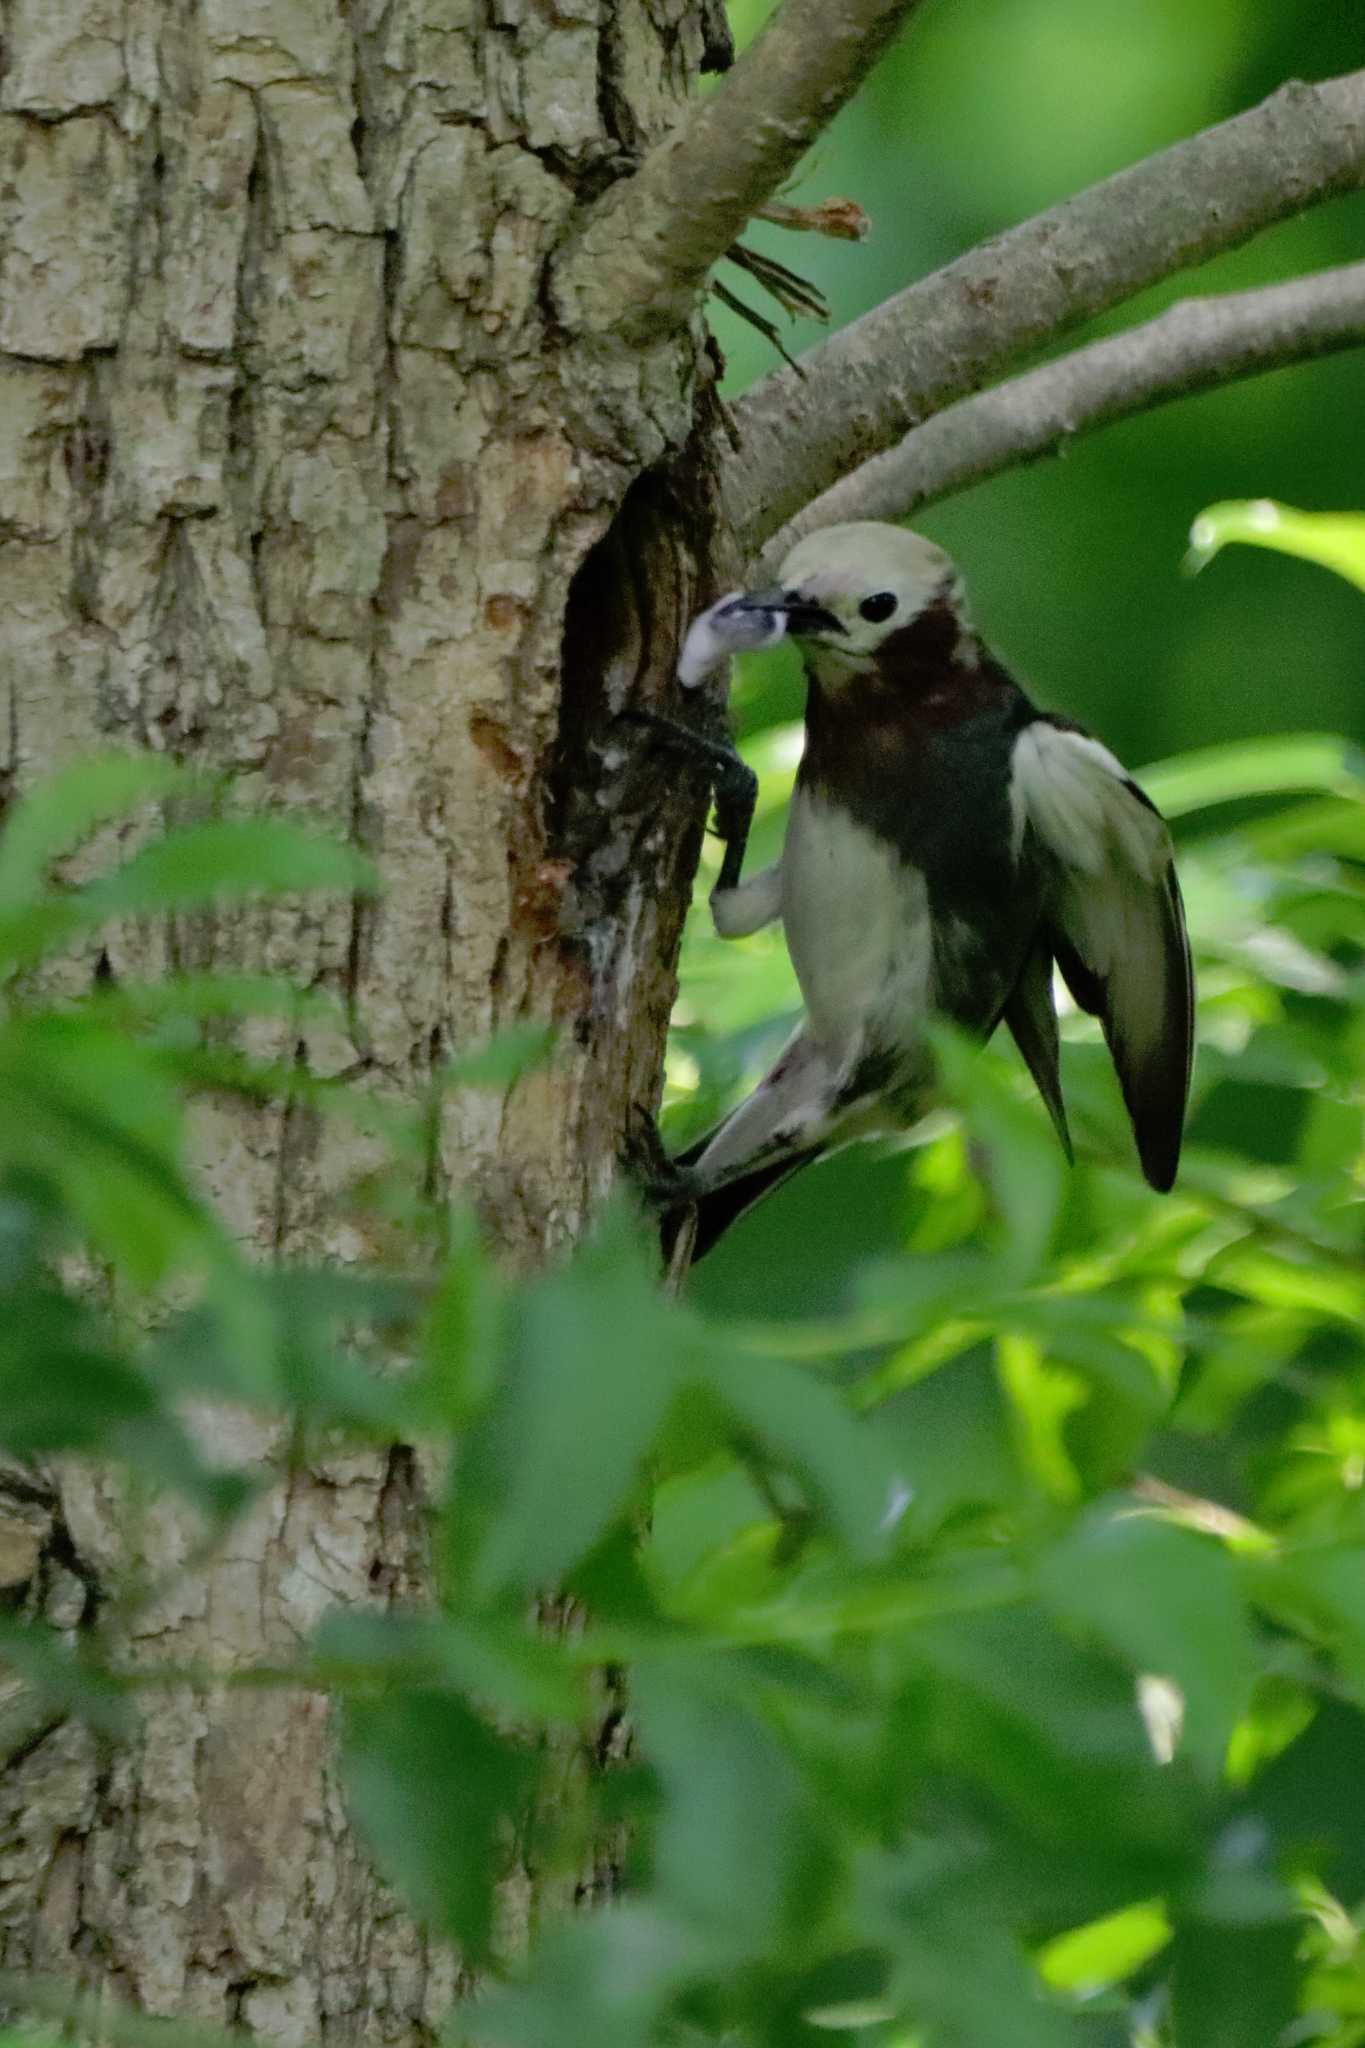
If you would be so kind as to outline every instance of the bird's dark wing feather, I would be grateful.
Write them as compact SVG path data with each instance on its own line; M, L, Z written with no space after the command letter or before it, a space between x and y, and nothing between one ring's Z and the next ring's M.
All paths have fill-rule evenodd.
M699 1193L696 1201L697 1229L690 1260L691 1265L697 1264L740 1216L819 1155L813 1151L795 1157L775 1160L746 1174Z
M1022 730L1013 753L1011 795L1019 841L1029 832L1047 868L1043 929L1065 980L1080 1007L1099 1018L1117 1071L1145 1176L1154 1188L1165 1191L1173 1184L1179 1157L1192 1058L1194 993L1184 915L1167 825L1108 750L1088 735L1041 717Z
M1035 942L1014 989L1001 1013L1026 1063L1050 1115L1068 1161L1073 1155L1060 1081L1058 1028L1052 993L1052 953L1046 938L1041 935Z

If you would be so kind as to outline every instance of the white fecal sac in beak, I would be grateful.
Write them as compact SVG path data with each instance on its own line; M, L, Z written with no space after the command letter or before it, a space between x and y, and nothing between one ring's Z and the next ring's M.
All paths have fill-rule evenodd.
M732 592L699 615L693 622L686 635L678 665L678 680L685 689L696 689L705 683L734 655L773 646L787 634L787 619L784 613L756 606L744 592Z

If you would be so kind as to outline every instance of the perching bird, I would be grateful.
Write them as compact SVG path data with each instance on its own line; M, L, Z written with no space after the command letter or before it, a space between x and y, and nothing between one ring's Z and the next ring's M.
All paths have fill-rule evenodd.
M1021 1050L1069 1156L1052 988L1054 961L1079 1006L1102 1021L1148 1182L1164 1192L1176 1177L1191 1064L1194 986L1168 827L1112 754L1077 726L1038 709L972 632L952 561L922 536L868 521L820 530L798 544L783 563L780 586L723 600L693 625L679 675L692 685L729 653L790 634L803 654L808 689L805 742L780 863L739 882L742 847L732 839L711 908L718 933L737 938L780 918L806 1007L802 1023L758 1088L710 1133L672 1161L668 1207L696 1207L695 1259L758 1197L832 1146L915 1123L932 1101L932 1062L923 1024L938 1015L984 1040L1003 1019Z

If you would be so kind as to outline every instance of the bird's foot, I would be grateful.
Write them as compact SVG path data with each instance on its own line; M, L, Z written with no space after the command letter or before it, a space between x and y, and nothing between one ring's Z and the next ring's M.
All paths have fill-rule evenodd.
M687 1168L681 1166L667 1154L656 1119L645 1110L637 1108L631 1114L621 1151L622 1165L648 1207L660 1211L682 1207L695 1200L697 1192L695 1175Z
M697 1188L695 1176L667 1155L655 1118L641 1109L632 1113L622 1148L622 1162L647 1210L654 1213L659 1229L664 1268L662 1284L665 1293L671 1297L679 1293L690 1267L697 1230Z
M714 738L661 714L637 708L623 715L656 731L670 744L704 766L708 772L714 806L715 833L726 844L717 889L735 888L739 880L758 791L758 778L730 741Z

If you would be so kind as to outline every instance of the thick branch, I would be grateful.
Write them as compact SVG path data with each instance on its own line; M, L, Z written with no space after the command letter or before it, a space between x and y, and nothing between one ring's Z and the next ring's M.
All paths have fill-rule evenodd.
M773 567L803 533L845 520L905 518L918 506L1054 451L1078 434L1186 395L1291 362L1365 343L1365 261L1275 286L1240 293L1184 300L1148 322L958 402L912 430L896 448L873 458L806 506L764 549L765 563Z
M724 253L759 207L769 200L822 130L861 84L918 0L786 0L712 95L696 102L635 174L614 186L559 258L552 287L561 318L574 330L651 332L673 326L690 316L706 272Z
M735 409L743 443L726 480L729 509L742 545L754 550L805 502L944 405L976 389L1021 355L1177 270L1214 256L1315 201L1365 185L1365 70L1313 86L1292 81L1259 107L1160 153L986 243L890 299L804 358L805 377L784 370L771 375Z

